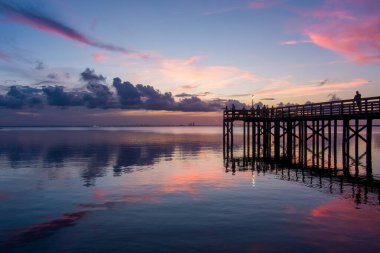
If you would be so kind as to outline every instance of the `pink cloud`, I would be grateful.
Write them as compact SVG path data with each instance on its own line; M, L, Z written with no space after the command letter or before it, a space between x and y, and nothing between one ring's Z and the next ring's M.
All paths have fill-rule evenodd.
M299 44L312 43L312 41L310 40L291 40L287 41L281 42L281 45L294 45Z
M209 89L222 87L241 81L253 82L259 79L255 73L232 66L214 65L202 65L199 61L199 56L194 56L186 59L160 58L157 62L157 67L149 73L152 75L157 75L161 77L159 78L169 83L175 83L178 88L178 84L185 89L192 89L196 87L200 87Z
M108 57L104 54L100 53L96 53L94 54L93 55L93 59L95 62L96 63L100 63L104 62L107 58Z
M258 96L277 95L290 95L299 94L300 96L322 94L326 94L339 91L353 88L360 87L369 83L366 79L359 78L348 82L326 83L322 85L318 84L319 85L300 85L292 84L288 82L280 83L266 87L254 93Z
M199 87L197 85L187 84L188 85L184 85L180 86L180 88L185 89L193 89Z
M347 1L343 1L327 0L321 8L313 10L300 12L307 20L307 24L303 30L304 34L309 38L311 42L318 46L335 52L343 56L350 61L363 64L374 63L380 62L380 2L376 0L370 1L357 1L353 0Z

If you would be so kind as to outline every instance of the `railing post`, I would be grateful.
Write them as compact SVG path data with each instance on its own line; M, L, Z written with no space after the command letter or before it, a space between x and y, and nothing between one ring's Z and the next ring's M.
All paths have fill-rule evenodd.
M313 105L312 103L311 106L311 116L314 116Z
M333 114L332 107L333 109L333 102L331 102L330 105L330 116L334 115Z

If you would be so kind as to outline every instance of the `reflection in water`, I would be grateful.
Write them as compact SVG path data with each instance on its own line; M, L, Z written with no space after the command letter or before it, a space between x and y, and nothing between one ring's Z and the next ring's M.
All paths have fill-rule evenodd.
M20 246L39 240L44 239L48 237L53 235L56 231L66 227L70 227L75 225L77 221L85 216L87 212L82 210L81 212L69 213L64 213L61 218L56 219L41 223L33 225L30 227L17 232L5 243L3 247L0 246L1 252L8 252Z
M114 176L119 176L125 173L130 173L136 170L141 170L144 165L144 169L156 163L161 159L170 160L176 148L184 156L198 156L202 149L212 147L216 150L220 148L217 138L207 138L213 141L202 144L202 140L208 140L204 136L200 135L193 136L188 134L186 137L169 134L156 134L141 132L112 132L106 131L102 132L92 131L23 131L19 132L0 132L0 158L3 157L8 161L10 167L15 169L19 168L23 168L32 164L40 165L41 160L44 168L58 168L72 166L79 167L81 176L85 186L94 186L96 178L105 176L111 167ZM58 175L51 170L49 179L54 179Z
M366 180L358 176L353 176L345 174L342 170L322 169L314 169L298 167L292 167L288 165L279 164L262 161L257 161L238 159L234 159L233 164L231 168L227 162L226 167L226 173L230 172L234 174L238 171L251 171L253 176L254 176L253 172L256 172L258 176L269 174L275 175L277 179L299 183L322 192L333 194L340 194L345 198L349 198L354 200L356 204L370 204L375 205L380 204L380 181L375 179Z
M380 245L379 191L379 159L374 155L373 176L368 178L361 170L357 175L354 168L349 170L307 169L277 165L273 163L256 162L245 164L235 161L235 165L223 166L221 130L194 134L181 132L181 128L170 130L161 128L142 131L48 130L0 131L0 252L92 252L224 252L337 252L342 249L341 241L346 252L360 252L365 246L366 252L376 252ZM241 143L236 139L236 152L240 151ZM374 144L379 143L379 135L375 135Z

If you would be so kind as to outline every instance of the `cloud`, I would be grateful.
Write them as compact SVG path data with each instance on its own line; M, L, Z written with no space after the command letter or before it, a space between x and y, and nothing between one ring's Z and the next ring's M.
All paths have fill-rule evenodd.
M97 75L95 74L95 70L87 68L79 75L81 76L81 80L85 81L89 83L92 83L105 82L106 78L105 77L101 75Z
M177 59L163 58L159 59L157 68L158 73L161 77L169 82L180 84L185 83L186 85L180 86L186 89L191 89L200 86L209 88L217 88L232 84L236 82L246 81L251 82L256 81L259 79L256 74L249 71L246 71L236 67L231 66L213 65L201 65L198 60L194 60L194 56L187 59ZM187 83L193 84L191 86Z
M175 97L182 98L187 97L191 97L195 95L193 94L185 93L181 93L176 95L175 96Z
M126 48L98 41L94 39L90 38L76 30L52 18L33 11L34 10L14 6L8 3L0 2L0 12L2 12L7 16L9 21L29 26L41 31L49 33L63 37L67 39L82 43L91 46L111 51L124 53L128 55L133 57L146 58L152 57L152 53L148 52L143 52L127 49Z
M147 85L137 84L136 87L139 92L141 96L141 98L144 102L144 109L152 109L159 108L162 110L168 110L172 108L175 108L176 104L176 103L172 95L172 93L168 92L162 93L158 90L154 89L154 87L149 85Z
M198 87L198 85L194 85L188 84L189 85L185 85L179 86L183 89L193 89Z
M288 40L290 41L286 41L279 43L282 45L293 45L302 44L309 43L313 43L312 40Z
M65 92L63 86L49 86L47 87L43 87L42 90L46 97L48 104L50 105L63 107L68 106L78 106L83 105L83 101L79 93L73 92Z
M315 85L299 85L288 83L282 83L284 84L279 83L274 85L268 86L260 90L256 91L256 95L262 96L271 95L290 95L299 94L300 96L320 94L328 94L334 91L338 91L348 89L355 87L360 87L369 83L366 79L359 78L346 82L326 83L322 85L319 84Z
M113 86L116 90L119 98L120 103L123 107L132 109L132 108L136 109L139 108L142 103L140 95L137 89L132 83L128 82L124 82L119 78L117 77L113 79Z
M34 69L38 70L42 70L45 69L45 64L41 61L38 60L36 61L35 62L36 65Z
M93 54L93 59L95 63L100 63L104 62L107 58L108 57L104 54L100 53L97 53Z
M380 63L380 2L376 0L356 1L344 1L326 0L323 5L318 9L298 11L305 19L305 25L302 32L308 37L311 42L320 47L336 52L352 62L363 64Z
M86 87L89 92L83 95L83 100L85 105L90 108L105 108L112 107L113 100L112 98L112 94L108 86L104 84L106 80L105 76L95 74L95 71L87 68L80 74L81 78L79 78L87 83Z
M58 79L58 75L55 73L49 73L46 77L50 79L54 79L52 80Z
M322 80L324 81L321 81L319 85L321 86L325 85L328 81L327 77L326 79Z
M204 92L196 94L182 93L176 95L174 96L180 98L189 97L202 97L212 94L211 92Z
M249 93L245 93L243 94L235 94L229 96L231 97L250 97L253 95Z
M86 83L85 89L69 90L62 86L56 85L51 85L51 81L45 81L40 84L47 84L47 86L37 87L33 87L16 85L9 87L6 94L0 96L0 107L7 108L40 108L44 106L55 106L62 108L77 106L91 108L95 108L110 109L115 108L139 110L176 111L197 112L209 112L218 111L227 105L235 104L236 108L242 107L247 105L236 100L226 100L217 98L209 100L203 100L198 97L210 95L210 92L204 92L196 94L181 94L173 96L171 92L162 92L149 85L137 84L135 85L127 81L123 81L117 77L113 79L113 86L116 92L112 92L109 86L105 82L107 78L100 74L96 74L94 70L87 68L80 74L80 80ZM174 97L182 98L180 101L176 101Z
M16 109L24 107L29 107L33 108L36 107L40 107L43 103L44 98L41 94L41 90L39 89L27 86L10 86L8 92L4 95L0 95L0 107L2 107Z

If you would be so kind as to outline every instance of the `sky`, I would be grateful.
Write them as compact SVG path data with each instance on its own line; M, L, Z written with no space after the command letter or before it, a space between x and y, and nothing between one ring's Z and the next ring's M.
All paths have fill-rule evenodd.
M358 89L364 97L377 96L380 78L378 72L380 60L380 0L265 0L143 0L139 1L123 0L84 0L80 1L42 0L0 0L0 125L108 125L201 124L221 124L221 107L234 103L237 107L250 106L252 102L275 106L281 103L323 102L332 99L350 99Z

